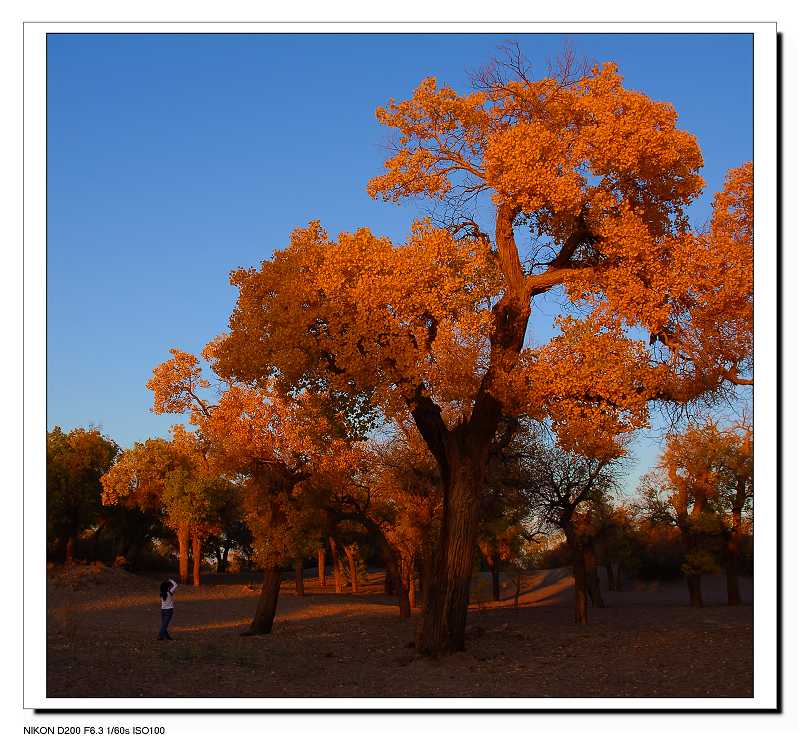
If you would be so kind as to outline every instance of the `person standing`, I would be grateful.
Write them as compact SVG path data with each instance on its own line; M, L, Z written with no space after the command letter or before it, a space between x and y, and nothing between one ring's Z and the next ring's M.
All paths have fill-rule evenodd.
M171 578L162 582L160 586L161 606L161 628L158 636L158 640L173 640L167 630L169 624L172 618L174 609L174 594L178 586L177 582Z

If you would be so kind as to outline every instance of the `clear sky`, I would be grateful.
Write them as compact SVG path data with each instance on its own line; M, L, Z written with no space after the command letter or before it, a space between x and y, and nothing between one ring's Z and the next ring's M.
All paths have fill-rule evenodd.
M364 226L398 241L406 237L412 219L422 213L421 205L396 206L369 199L364 186L381 169L389 132L377 124L373 112L390 98L405 99L422 78L432 75L462 92L468 89L469 72L489 62L508 35L89 35L51 34L48 38L48 266L48 428L96 425L123 446L165 433L177 417L152 415L146 382L154 366L167 358L170 346L197 353L208 340L225 329L236 295L226 279L231 268L255 265L288 242L290 230L318 218L331 234ZM690 213L697 225L708 219L713 193L721 187L726 170L752 158L752 45L750 35L592 35L571 35L568 40L579 56L618 62L627 86L675 105L682 127L696 134L704 154L706 192ZM514 36L539 73L563 49L567 38L556 34ZM634 475L652 463L658 443L643 440L637 443Z

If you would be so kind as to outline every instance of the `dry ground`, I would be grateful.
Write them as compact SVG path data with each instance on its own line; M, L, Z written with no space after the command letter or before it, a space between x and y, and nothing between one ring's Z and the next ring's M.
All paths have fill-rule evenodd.
M703 585L708 606L701 610L688 609L683 584L637 584L623 592L607 594L608 608L591 610L589 627L572 625L572 582L567 570L538 571L524 576L520 608L515 610L510 596L497 603L488 602L488 579L476 579L469 621L467 651L441 660L418 658L411 645L419 616L402 623L392 599L383 595L383 574L373 573L359 595L333 593L331 583L323 593L309 572L304 599L294 596L293 582L285 581L273 634L264 637L240 637L254 611L258 592L247 587L247 576L209 576L207 586L184 586L177 592L172 642L155 641L159 623L158 575L146 577L94 565L48 570L47 692L49 697L511 697L750 697L753 692L753 607L723 607L720 578L708 577ZM744 581L744 597L752 604L751 582ZM503 596L514 590L506 583Z

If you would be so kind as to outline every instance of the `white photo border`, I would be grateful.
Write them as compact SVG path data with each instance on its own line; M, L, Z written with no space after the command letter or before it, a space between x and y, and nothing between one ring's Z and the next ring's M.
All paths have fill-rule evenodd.
M179 709L204 710L312 710L609 711L779 711L781 667L779 527L778 346L778 153L777 26L773 23L636 23L630 22L576 23L413 23L327 22L281 23L190 22L168 23L29 22L23 25L23 118L24 341L23 596L23 704L26 709L87 711ZM753 157L755 170L755 360L758 379L754 392L755 450L755 483L760 501L755 511L759 534L755 543L754 588L754 694L752 698L187 698L47 698L46 690L46 562L44 554L45 510L46 358L46 39L48 33L190 33L194 34L313 33L420 33L443 34L460 32L526 34L642 33L753 34Z

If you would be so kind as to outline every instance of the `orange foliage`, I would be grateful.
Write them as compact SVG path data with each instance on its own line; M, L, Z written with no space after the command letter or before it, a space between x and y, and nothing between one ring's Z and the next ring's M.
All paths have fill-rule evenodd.
M606 64L576 81L507 81L463 96L426 78L409 100L378 109L378 120L400 132L398 148L386 163L387 173L370 181L369 193L394 200L419 194L454 202L488 191L498 209L494 241L469 221L474 238L457 239L456 234L419 222L406 243L396 246L365 229L330 240L317 222L294 232L289 246L257 269L239 269L230 278L240 291L229 334L213 345L214 368L221 376L247 381L275 378L282 390L321 386L366 395L388 415L403 420L425 397L435 401L451 428L469 421L483 392L500 399L506 411L522 410L535 417L551 416L571 449L609 455L621 452L614 437L647 424L649 400L664 399L686 402L729 381L745 381L752 350L752 236L745 231L752 216L751 166L734 170L717 202L710 233L691 234L684 209L700 192L702 158L694 136L678 129L674 107L626 89L614 64ZM561 289L583 316L561 318L562 334L542 347L519 350L498 325L528 315L530 298L552 289ZM510 228L521 219L556 251L549 260L522 258Z

